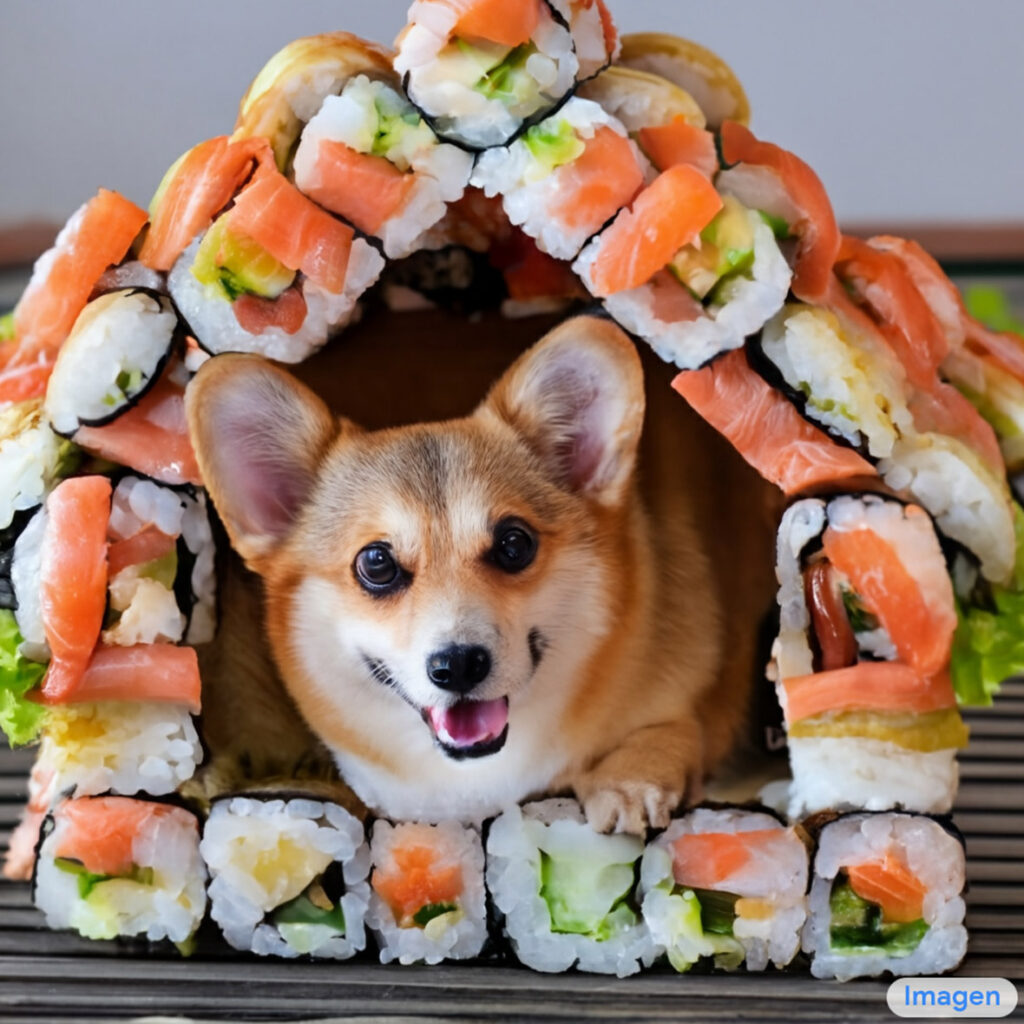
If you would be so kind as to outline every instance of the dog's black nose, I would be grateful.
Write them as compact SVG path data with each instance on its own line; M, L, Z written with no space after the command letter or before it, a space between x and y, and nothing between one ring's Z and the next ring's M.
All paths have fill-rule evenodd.
M486 678L491 668L491 659L489 651L483 646L451 645L430 655L427 660L427 674L432 683L443 689L460 693L467 693Z

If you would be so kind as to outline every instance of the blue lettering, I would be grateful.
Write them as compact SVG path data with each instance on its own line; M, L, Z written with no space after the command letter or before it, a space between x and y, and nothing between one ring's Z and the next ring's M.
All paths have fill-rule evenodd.
M909 985L906 988L906 1004L910 1006L936 1006L936 992L929 990L912 990Z
M949 991L944 990L938 993L937 998L933 1001L933 1005L944 1006L951 1006L951 1000Z
M995 1005L997 1007L1001 1005L999 990L988 990L985 994L985 1006Z
M967 1006L967 993L962 990L955 990L952 994L954 1008L961 1013Z

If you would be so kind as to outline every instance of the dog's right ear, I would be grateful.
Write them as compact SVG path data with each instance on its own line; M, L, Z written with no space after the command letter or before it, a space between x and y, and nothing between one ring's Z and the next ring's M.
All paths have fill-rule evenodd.
M338 432L338 423L321 399L281 368L255 355L227 354L208 359L188 386L185 398L188 424L203 480L227 529L233 546L253 568L262 556L271 552L289 531L312 486L321 458Z

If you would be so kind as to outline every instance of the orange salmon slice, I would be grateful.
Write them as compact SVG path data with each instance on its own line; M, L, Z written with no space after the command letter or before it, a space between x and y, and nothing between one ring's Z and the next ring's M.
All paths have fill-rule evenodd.
M12 367L0 371L0 403L27 401L45 396L48 382L53 370L54 362L49 360Z
M197 656L194 648L163 643L126 646L97 646L86 668L72 689L59 696L47 694L44 684L43 703L77 703L107 701L146 701L186 705L192 714L198 714L201 706L201 687Z
M711 889L723 886L749 862L759 848L785 834L783 829L764 829L731 833L708 833L684 834L672 842L674 878L678 884L696 888Z
M788 724L823 713L858 710L921 713L955 707L956 701L948 673L942 672L924 678L912 668L899 662L876 662L862 662L852 666L788 679L782 684L786 699L785 717Z
M302 194L273 167L262 167L255 180L241 192L228 214L229 230L248 236L289 269L302 271L310 280L331 292L340 292L344 286L354 231Z
M554 208L549 209L550 215L572 228L585 228L593 234L634 198L643 186L643 170L628 139L605 124L597 127L592 138L585 141L585 148L577 159L554 170L553 178L558 194L558 200Z
M109 576L112 578L125 568L135 565L141 565L162 558L175 550L176 539L164 533L151 523L132 536L109 544L108 557Z
M388 870L375 869L372 879L372 886L391 908L398 922L407 921L424 906L455 902L462 891L462 873L459 864L437 867L437 853L428 846L417 844L393 848L394 866Z
M892 640L900 659L923 676L930 676L942 669L949 659L953 635L957 625L956 613L952 603L938 610L929 606L918 582L908 571L895 548L886 540L868 528L838 531L829 527L823 535L823 549L828 560L848 577L854 589L870 610L876 614Z
M129 874L135 864L133 850L134 841L156 822L169 818L177 819L180 827L197 832L196 819L184 808L123 797L109 796L73 799L58 806L54 813L55 822L62 831L53 856L79 861L91 873L117 877Z
M46 503L48 517L42 543L40 593L43 626L52 657L42 684L42 694L49 699L61 700L79 685L99 637L106 605L108 573L106 536L112 489L110 481L106 477L89 476L64 480L49 496Z
M882 862L872 862L846 867L851 887L858 896L880 906L887 921L899 923L908 923L921 919L923 915L923 903L926 893L925 885L892 854L888 853Z
M66 339L97 281L107 268L123 259L147 219L147 213L116 192L100 189L97 195L77 211L68 222L53 248L37 261L32 277L14 312L14 323L17 346L7 363L11 367L37 363L41 355L50 361Z
M189 437L184 405L184 389L173 382L167 371L136 405L130 408L109 424L99 427L81 427L75 434L75 442L93 453L136 470L161 482L177 485L188 483L202 485L202 479L194 451Z
M704 419L729 440L743 458L765 478L791 496L824 484L877 477L875 469L856 452L831 441L826 434L806 421L786 398L780 394L750 368L743 350L739 349L728 353L703 369L680 373L671 384Z
M657 169L662 171L677 165L686 164L694 167L710 179L718 169L718 164L713 133L688 122L684 116L678 115L667 124L641 128L638 134L639 145Z
M376 234L384 224L404 207L416 183L414 173L404 173L384 157L361 153L341 142L325 139L318 146L315 176L320 180L318 185L304 189L307 195L327 209L343 217L367 234Z
M693 241L724 205L714 187L702 173L688 165L679 165L662 172L652 183L640 192L630 208L621 212L601 236L599 251L591 268L592 292L597 297L601 298L642 285L668 263L683 246Z
M254 138L231 142L226 135L201 142L186 154L153 212L152 221L140 252L140 260L153 269L167 272L196 235L210 226L215 215L223 209L260 162L273 165L274 159L267 139Z
M458 12L458 19L451 32L452 36L484 39L505 46L514 47L526 42L531 38L541 19L541 0L466 0L445 0L446 5Z
M840 249L841 235L828 195L820 179L810 166L792 153L776 145L759 140L743 125L726 120L721 127L722 156L726 164L744 163L763 167L775 176L793 204L802 214L800 221L789 228L800 237L791 288L795 295L806 302L814 303L823 301L829 289L833 267Z

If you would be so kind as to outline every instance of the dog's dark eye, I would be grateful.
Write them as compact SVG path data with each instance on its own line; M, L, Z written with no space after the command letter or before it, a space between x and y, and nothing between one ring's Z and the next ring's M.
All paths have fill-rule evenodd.
M494 534L494 542L490 555L495 564L505 572L516 573L526 568L534 559L537 548L536 538L521 522L515 521L499 523Z
M389 548L384 543L374 543L364 548L357 554L353 568L357 579L364 588L372 593L378 593L390 589L404 578L401 571Z

